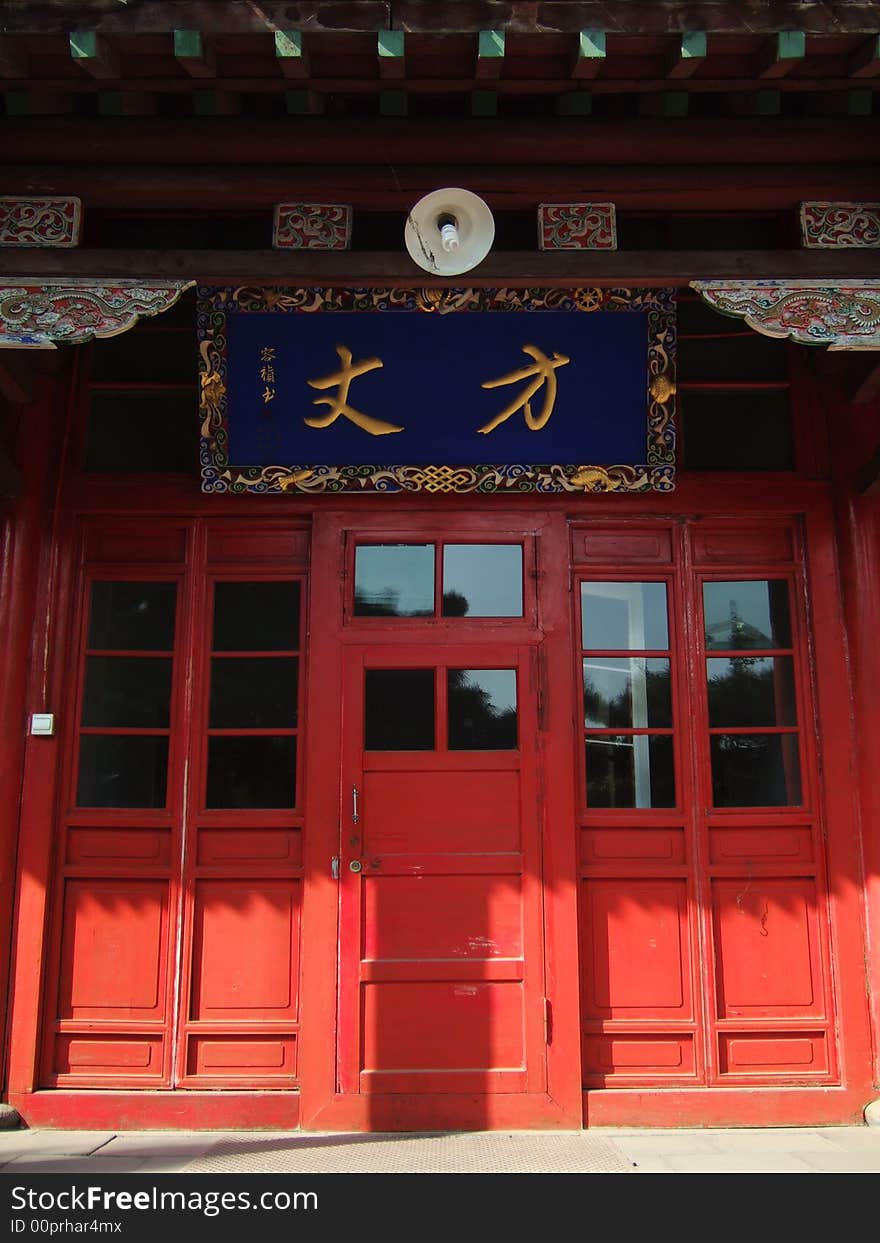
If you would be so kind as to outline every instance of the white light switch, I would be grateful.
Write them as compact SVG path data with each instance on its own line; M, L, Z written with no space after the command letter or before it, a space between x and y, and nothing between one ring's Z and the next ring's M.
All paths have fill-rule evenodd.
M31 718L31 734L38 736L53 736L55 722L53 713L34 713Z

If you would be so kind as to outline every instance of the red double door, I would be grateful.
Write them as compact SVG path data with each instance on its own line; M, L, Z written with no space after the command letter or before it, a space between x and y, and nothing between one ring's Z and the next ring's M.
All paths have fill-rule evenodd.
M319 1042L305 1014L302 1088L305 1124L371 1129L452 1126L580 1126L581 1115L576 1004L576 957L560 969L551 952L558 925L567 925L574 946L574 887L562 899L548 879L571 839L571 777L552 780L553 748L570 734L551 731L548 651L559 619L546 615L535 589L536 534L500 537L496 525L491 544L445 540L434 531L398 546L359 532L345 576L339 623L312 637L311 744L316 757L324 728L342 731L341 776L335 810L338 831L325 865L333 886L313 886L308 897L319 911L305 910L304 996L320 994L327 1012L333 1004L336 1040ZM403 591L416 590L420 569L407 563L414 547L430 581L421 617L376 615L357 590L402 575ZM469 590L497 593L475 608L507 610L509 616L452 616L457 549L466 555L472 584L484 556L487 581ZM317 979L309 931L318 921L328 933L334 899L338 918L337 995ZM338 702L319 677L325 659L331 678L335 647L341 686ZM572 769L568 746L559 774ZM324 606L313 599L313 619ZM329 952L323 966L334 971Z

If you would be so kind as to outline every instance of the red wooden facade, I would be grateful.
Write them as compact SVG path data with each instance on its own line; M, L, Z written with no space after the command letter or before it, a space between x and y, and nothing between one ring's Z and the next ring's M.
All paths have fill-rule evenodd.
M141 371L102 371L100 342L68 348L60 366L42 363L19 392L12 362L3 377L10 409L3 430L22 488L2 503L0 706L0 899L10 944L5 1097L30 1125L93 1127L291 1127L368 1130L831 1124L857 1121L878 1093L880 861L878 589L877 384L862 355L785 344L785 379L678 377L720 414L775 387L788 393L793 449L789 467L751 470L680 467L674 492L499 496L207 495L194 472L88 469L96 392L118 403L172 400L174 385ZM424 607L369 610L357 593L374 550L418 550L430 595ZM458 556L501 570L507 603L458 614L448 604ZM190 308L166 333L161 315L133 332L149 360L185 336L198 356ZM738 215L716 186L711 209L720 231ZM23 737L23 721L54 712L54 734ZM197 196L183 169L157 194ZM586 284L582 252L556 286ZM798 203L812 174L808 164L782 196ZM861 178L842 158L834 198ZM510 260L513 286L535 283L519 257ZM237 176L247 161L243 136L227 160ZM641 268L645 285L660 271L657 247ZM38 273L43 252L27 252L19 268ZM82 276L92 258L71 251L71 270ZM208 277L219 279L223 258L210 251ZM349 273L359 279L365 255L351 253ZM351 197L372 194L369 171Z

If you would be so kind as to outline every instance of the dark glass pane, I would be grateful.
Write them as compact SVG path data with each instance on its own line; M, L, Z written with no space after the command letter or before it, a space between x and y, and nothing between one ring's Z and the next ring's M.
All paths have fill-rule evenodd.
M87 660L82 715L83 726L126 727L168 727L172 663L170 658L89 656Z
M706 647L710 650L749 650L791 647L791 631L787 582L783 580L705 582L703 586L704 616Z
M105 340L97 340L93 346L91 379L98 382L151 383L193 383L197 372L198 358L194 333L167 331L152 329L145 331L136 329Z
M254 737L209 737L207 793L205 805L209 808L293 808L296 801L296 737L258 736Z
M675 805L675 791L672 737L668 736L633 735L629 736L604 736L600 738L588 738L586 742L587 802L591 808L634 808L671 807Z
M593 658L583 660L585 726L589 727L612 728L658 728L671 727L670 660L645 658Z
M516 671L507 669L448 670L448 745L450 750L512 750L517 748L517 694Z
M215 584L214 604L213 651L255 651L296 650L299 646L300 608L300 583L291 581L272 582L219 582Z
M729 660L714 658L707 660L709 719L710 726L783 726L796 724L793 659L789 657L765 658L737 657Z
M801 787L797 740L797 735L759 734L715 735L710 738L713 788L713 802L716 807L791 806L801 804Z
M435 745L434 669L378 669L365 672L365 749L382 751L393 750L433 750Z
M443 550L443 602L442 611L444 616L497 617L520 617L523 612L523 586L522 547L518 545L465 545L445 544Z
M434 612L434 546L429 544L419 545L361 545L355 551L355 589L354 612L355 616L432 616Z
M681 390L679 395L681 415L684 468L693 471L788 471L795 468L788 390L780 390L737 392ZM734 426L737 434L730 435Z
M150 651L170 651L173 647L174 639L176 596L176 584L171 582L108 582L92 583L88 641L88 647L95 649Z
M768 337L747 328L742 334L725 337L710 336L679 341L677 362L679 383L706 381L715 383L785 381L787 377L787 358L785 341Z
M198 402L194 381L191 388L149 392L134 392L127 390L102 390L93 392L91 398L84 469L95 472L155 472L196 473L198 458Z
M583 582L581 586L582 642L584 649L600 650L617 649L629 650L666 649L668 645L666 583L660 582Z
M82 735L80 742L80 756L77 804L82 807L155 807L165 807L168 757L168 737L108 735Z
M298 658L214 658L212 665L209 726L213 728L294 728L297 724Z

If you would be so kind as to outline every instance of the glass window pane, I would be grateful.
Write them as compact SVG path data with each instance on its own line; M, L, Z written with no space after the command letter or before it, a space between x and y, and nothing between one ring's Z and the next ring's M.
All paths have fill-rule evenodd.
M298 658L246 658L228 657L212 659L209 727L214 728L295 728L297 724Z
M296 738L292 736L254 736L248 737L209 737L208 768L206 807L211 808L293 808L296 802Z
M791 629L789 608L788 585L784 580L736 581L708 582L703 584L704 619L707 650L719 650L770 649L791 646Z
M793 657L736 657L731 659L711 658L707 660L708 697L710 726L796 725Z
M299 646L300 612L300 583L293 581L269 582L216 582L214 594L214 616L212 648L216 651L257 651L296 650Z
M430 544L416 545L364 545L355 549L355 586L354 615L359 616L432 616L434 612L434 546Z
M87 660L82 715L83 726L160 728L169 726L172 662L170 658L88 656Z
M634 808L671 807L675 805L675 791L672 736L624 735L587 738L586 743L587 803L591 808Z
M377 669L365 671L365 749L383 751L433 750L435 745L434 669Z
M666 583L661 582L582 582L581 587L582 631L582 644L584 649L601 650L647 650L668 648L667 609Z
M478 670L448 670L448 745L450 750L512 750L517 748L517 690L515 669L482 669Z
M649 658L604 658L590 657L583 660L584 707L586 727L657 728L672 727L669 659Z
M467 545L445 544L443 550L443 599L442 612L444 616L494 617L519 617L523 614L522 549L521 545Z
M715 735L710 738L713 788L713 802L716 807L749 806L792 806L801 804L801 786L797 740L794 734L738 734L734 735Z
M158 808L165 807L168 758L168 737L109 735L83 735L80 740L80 756L77 805L83 807L107 807L122 808L139 807Z
M106 581L92 582L88 640L88 646L93 649L154 651L168 651L173 648L174 640L176 596L176 584L172 582L137 582Z

